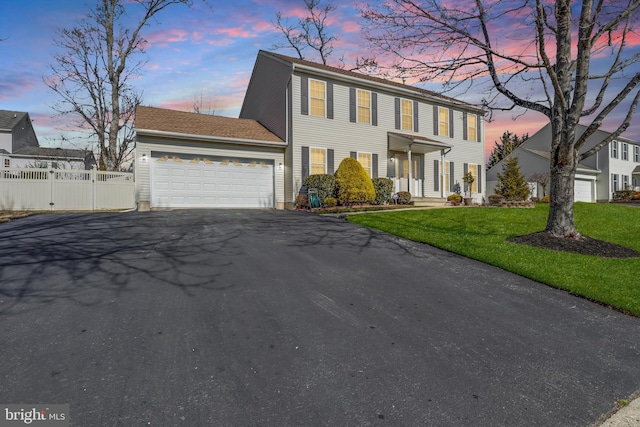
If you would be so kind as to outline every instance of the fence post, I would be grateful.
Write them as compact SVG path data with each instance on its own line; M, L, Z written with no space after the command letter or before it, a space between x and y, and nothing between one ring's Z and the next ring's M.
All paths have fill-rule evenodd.
M50 200L49 204L52 211L55 210L55 187L56 179L55 172L52 167L51 164L48 164L47 169L48 174L47 179L51 180L50 181Z
M97 207L97 170L94 164L91 169L90 174L92 193L92 210L96 211Z

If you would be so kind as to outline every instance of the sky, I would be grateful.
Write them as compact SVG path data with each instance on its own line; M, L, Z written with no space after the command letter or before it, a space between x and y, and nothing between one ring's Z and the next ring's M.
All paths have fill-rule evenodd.
M259 49L273 50L275 45L285 43L282 35L274 26L276 12L280 11L293 22L304 13L303 0L237 0L231 1L209 0L209 6L198 0L192 6L174 5L161 12L142 33L148 42L145 57L148 62L133 84L142 93L143 105L194 112L196 104L201 112L237 118ZM52 106L61 98L42 82L49 75L57 49L54 43L57 29L72 27L77 20L85 16L93 2L89 0L40 0L18 1L0 0L0 75L0 109L29 112L41 146L85 148L88 144L86 138L62 142L62 136L69 136L69 119L57 116ZM346 64L354 63L356 58L376 54L366 47L356 2L334 1L338 8L330 16L327 28L337 39L334 51L336 56L343 56ZM485 148L488 153L503 133L508 130L519 135L533 134L549 121L545 116L534 112L505 112L497 115L493 121L485 124ZM640 141L640 114L636 113L630 128L623 136ZM439 92L440 85L434 83L421 86ZM295 56L294 50L280 49L279 53ZM471 102L467 98L474 88L458 98Z

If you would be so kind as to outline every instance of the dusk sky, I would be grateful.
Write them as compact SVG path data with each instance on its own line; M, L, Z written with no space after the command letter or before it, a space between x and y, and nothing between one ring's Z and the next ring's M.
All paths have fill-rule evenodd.
M176 4L160 13L143 34L149 42L146 55L148 64L135 84L137 89L143 91L143 105L189 111L194 111L194 104L201 104L201 112L233 117L238 116L258 50L272 50L275 44L285 42L273 24L277 10L294 19L304 13L303 0L258 0L210 1L211 8L196 0L192 8ZM68 119L57 117L51 106L60 98L43 84L43 78L49 75L56 47L53 42L57 28L68 28L87 13L92 0L31 0L27 1L3 1L0 6L0 50L0 109L29 112L41 145L46 146L60 146L60 135L68 132L63 128ZM328 30L339 39L335 47L335 59L343 54L346 64L352 64L358 56L372 56L361 33L361 23L355 2L334 1L338 8L331 16ZM486 126L486 151L507 130L519 134L534 133L548 122L545 116L532 112L528 112L513 121L514 113L503 113ZM640 114L636 113L631 126L623 136L640 141ZM473 93L458 97L473 103ZM279 53L294 56L294 50L280 49ZM440 91L437 83L425 88ZM88 144L85 140L75 145Z

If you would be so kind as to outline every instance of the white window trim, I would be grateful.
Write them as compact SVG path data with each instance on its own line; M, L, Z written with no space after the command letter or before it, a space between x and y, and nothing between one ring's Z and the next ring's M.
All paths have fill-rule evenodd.
M450 123L451 118L449 114L449 108L442 107L438 106L438 136L449 137L451 124ZM447 122L446 131L446 135L441 132L440 124L441 124L440 118L440 114L441 110L445 110L445 115L447 118L446 124Z
M325 161L324 162L324 170L323 174L327 174L327 165L328 157L327 159L328 153L327 148L323 147L316 147L310 146L309 149L309 160L308 158L309 166L309 175L312 175L313 164L312 159L312 151L315 150L320 150L324 151L325 155L324 156Z
M362 165L359 158L361 154L365 155L369 155L370 162L369 173L369 177L372 178L373 172L373 153L371 152L365 152L360 151L356 152L356 160Z
M404 98L400 98L400 130L403 130L412 131L415 129L414 116L414 103L412 100ZM403 126L403 117L405 116L403 113L403 101L408 101L411 107L411 115L410 113L411 122L410 129L405 129Z
M612 174L611 179L611 184L613 193L619 189L619 175L617 174Z
M476 142L478 139L478 134L479 130L478 127L478 123L479 119L477 114L473 114L469 113L467 115L467 140L470 141ZM474 127L470 125L469 117L473 117L475 118L475 122ZM475 134L475 138L471 138L471 132L472 128Z
M372 112L373 108L372 103L372 92L367 90L360 89L356 89L356 122L371 125L372 123ZM361 122L360 120L360 116L359 111L360 107L358 93L361 92L369 93L369 121L367 122Z
M327 118L327 83L326 81L310 78L308 80L308 109L310 117L322 117ZM311 83L313 81L318 82L323 84L324 88L324 112L323 116L317 116L312 113L312 99L321 99L319 98L313 98L312 96Z
M640 162L640 146L634 145L634 162Z
M611 157L617 159L618 159L618 142L617 140L613 140L611 144Z
M622 154L621 156L622 160L627 160L627 162L629 158L628 153L628 144L624 142L622 144Z
M475 168L474 181L471 186L471 192L478 193L477 190L478 186L478 182L479 176L478 178L478 173L480 166L480 164L470 163L468 163L468 172L471 172L471 166L474 166ZM473 188L473 187L475 186L475 192Z

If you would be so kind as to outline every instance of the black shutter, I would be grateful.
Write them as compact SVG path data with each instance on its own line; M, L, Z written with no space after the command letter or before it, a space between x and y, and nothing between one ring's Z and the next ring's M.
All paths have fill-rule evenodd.
M451 109L449 109L449 128L450 138L453 138L454 136L454 128L453 115L454 117L453 110Z
M377 93L372 92L371 95L371 104L372 112L371 110L372 118L372 123L373 127L378 125L378 121L377 100Z
M463 174L467 174L468 172L468 163L464 163L463 166ZM463 190L466 194L466 191L470 190L470 188L467 188L467 184L465 182L463 185Z
M452 192L454 191L455 181L454 166L454 162L449 162L449 167L450 169L449 174L450 172L449 183L449 191Z
M333 83L331 82L326 82L326 88L327 94L326 92L327 102L327 118L329 119L333 119L334 117L334 111L333 90Z
M334 150L332 149L327 149L327 174L334 174Z
M434 191L439 191L439 183L440 179L439 166L439 162L438 160L434 160Z
M305 76L301 76L301 115L309 115L309 96L308 92L309 88L308 83L308 78Z
M378 155L376 154L372 154L372 178L378 178Z
M399 98L395 98L394 102L395 106L395 129L401 129L401 125L400 106L400 100Z
M433 134L437 136L438 134L439 136L439 124L438 107L434 105L433 108Z
M357 161L357 152L351 151L350 153L350 157L356 159Z
M463 112L463 140L467 140L468 138L468 114L467 112Z
M301 166L302 164L301 171L302 179L303 183L306 178L309 174L309 147L305 146L302 146L302 151Z
M482 142L481 131L480 133L481 128L480 119L481 121L481 117L482 116L478 115L476 117L476 128L477 142Z
M415 101L413 103L413 116L414 128L414 132L419 132L418 117L418 103L419 102Z
M482 191L482 165L477 165L477 189L478 193L481 193Z
M357 121L356 116L357 107L356 104L356 89L354 88L350 88L349 91L349 106L350 122L356 123L355 122Z

